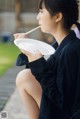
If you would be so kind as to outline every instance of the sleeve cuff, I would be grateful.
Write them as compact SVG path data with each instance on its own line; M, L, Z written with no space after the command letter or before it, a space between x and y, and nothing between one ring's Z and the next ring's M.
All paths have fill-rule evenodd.
M43 56L42 58L38 59L35 61L29 63L29 67L34 75L36 73L40 73L44 71L45 71L45 70L47 67L47 62L44 58Z
M28 58L22 53L20 54L19 54L16 61L16 65L19 66L26 65L28 62Z

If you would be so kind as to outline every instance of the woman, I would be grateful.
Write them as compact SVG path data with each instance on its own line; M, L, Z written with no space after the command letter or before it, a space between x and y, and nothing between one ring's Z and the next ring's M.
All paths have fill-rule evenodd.
M38 51L37 50L35 54L32 54L29 52L22 50L21 50L27 57L23 58L26 59L24 63L28 64L29 68L24 70L19 73L16 80L16 84L19 90L21 97L26 108L28 119L79 119L80 117L80 41L76 36L74 32L70 30L73 24L76 24L78 28L80 28L80 24L78 22L77 24L78 16L78 8L77 1L75 0L41 0L39 6L40 10L38 15L37 18L41 27L42 32L48 33L52 34L55 38L57 43L58 43L58 46L55 53L46 61L40 52ZM20 35L16 34L15 36L16 38ZM26 61L28 57L28 62Z

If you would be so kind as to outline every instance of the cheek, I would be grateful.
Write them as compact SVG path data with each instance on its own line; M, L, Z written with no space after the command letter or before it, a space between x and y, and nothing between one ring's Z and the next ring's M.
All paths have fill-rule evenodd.
M50 19L46 18L47 19L43 21L44 23L42 25L41 29L43 32L50 33L51 32L53 28L53 24L51 20L50 22Z
M42 13L40 22L41 24L41 28L42 32L49 33L50 33L53 27L54 22L52 18L51 17L48 12L47 12L43 14Z

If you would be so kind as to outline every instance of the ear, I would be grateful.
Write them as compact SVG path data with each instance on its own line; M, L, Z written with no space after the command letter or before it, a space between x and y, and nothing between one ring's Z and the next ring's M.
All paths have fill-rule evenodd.
M56 14L55 17L55 21L56 23L62 20L63 16L61 12L60 12Z

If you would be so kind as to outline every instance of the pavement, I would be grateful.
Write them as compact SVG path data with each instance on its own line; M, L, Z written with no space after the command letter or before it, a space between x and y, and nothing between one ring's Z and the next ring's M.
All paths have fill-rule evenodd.
M20 70L24 69L24 67L18 67L14 66L12 67L1 77L0 78L0 103L2 104L1 100L2 101L5 102L4 100L6 99L6 104L2 106L4 106L5 107L1 110L0 115L0 117L2 116L2 118L1 118L0 119L6 119L6 118L3 117L3 114L5 111L7 115L7 119L25 119L27 118L26 112L21 100L18 90L17 90L15 82L16 78L17 75Z

